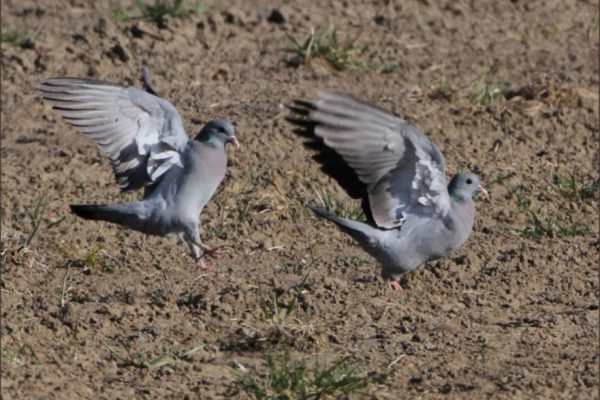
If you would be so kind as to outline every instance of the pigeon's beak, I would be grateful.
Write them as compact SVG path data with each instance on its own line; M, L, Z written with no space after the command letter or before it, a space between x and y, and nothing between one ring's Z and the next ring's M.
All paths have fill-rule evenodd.
M477 192L479 192L486 196L487 197L489 197L489 195L486 189L480 184L479 186L478 184Z
M234 145L236 149L239 148L239 143L236 137L235 136L231 136L227 139L227 143L230 143Z

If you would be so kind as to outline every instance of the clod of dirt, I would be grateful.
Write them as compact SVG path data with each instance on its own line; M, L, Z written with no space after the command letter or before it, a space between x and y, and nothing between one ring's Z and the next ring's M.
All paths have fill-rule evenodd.
M273 9L267 19L268 22L278 24L282 24L286 22L286 20L282 12L277 9Z
M129 61L130 57L129 53L127 51L123 46L118 43L111 48L107 54L112 60L118 59L119 60L124 63L128 61Z

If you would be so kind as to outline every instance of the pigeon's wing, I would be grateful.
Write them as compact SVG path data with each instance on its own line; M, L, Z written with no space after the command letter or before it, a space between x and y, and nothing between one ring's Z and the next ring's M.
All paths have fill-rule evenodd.
M324 144L335 151L355 172L358 179L365 186L373 219L377 226L388 229L401 226L404 220L412 214L420 216L446 215L450 208L450 201L445 182L445 167L443 157L435 145L412 125L398 117L370 104L340 93L321 92L318 100L313 102L297 101L290 107L302 118L290 118L292 122L312 128L315 136L322 139Z
M294 100L293 105L286 106L293 112L285 118L296 126L293 132L306 139L303 145L313 152L312 159L320 164L322 171L337 181L337 182L347 193L351 197L355 199L365 199L367 194L366 189L366 185L359 179L355 170L350 167L343 157L334 150L323 143L323 139L315 135L315 130L318 125L316 121L312 120L309 116L311 112L316 110L315 106L310 102L301 100Z
M144 91L99 81L76 78L51 78L41 81L37 88L43 99L53 106L54 110L70 124L94 140L109 158L119 186L123 191L132 190L157 183L167 170L176 165L181 166L181 152L185 149L188 139L179 114L173 105L167 101Z

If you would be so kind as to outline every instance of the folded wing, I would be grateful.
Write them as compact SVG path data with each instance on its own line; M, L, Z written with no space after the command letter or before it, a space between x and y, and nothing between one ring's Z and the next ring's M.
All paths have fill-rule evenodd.
M42 96L64 120L95 141L109 158L119 186L123 191L133 190L158 182L165 172L175 165L181 165L181 153L184 149L188 140L179 114L172 104L165 100L144 91L99 81L76 78L49 78L41 82L36 88Z

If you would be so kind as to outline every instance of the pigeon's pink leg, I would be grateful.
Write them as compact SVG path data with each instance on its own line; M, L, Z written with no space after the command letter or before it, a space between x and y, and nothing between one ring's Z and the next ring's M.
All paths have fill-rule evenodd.
M210 248L204 247L203 249L204 253L214 258L227 253L227 252L224 248L226 247L224 246L218 246L220 247Z
M223 254L227 254L227 251L223 249L229 246L219 246L214 248L210 248L204 245L203 243L199 242L194 242L194 244L202 249L202 256L207 255L211 256L211 257L215 258Z
M197 259L197 263L199 268L204 271L209 272L207 273L217 274L216 270L209 267L204 259L205 256L207 255L215 258L227 252L222 250L224 246L213 248L209 248L200 242L198 241L193 241L192 243L200 248L202 253L200 255Z
M199 268L203 271L205 271L208 273L217 275L218 271L209 267L206 263L203 256L199 257L201 258L198 258L197 264Z
M399 281L393 278L389 278L388 280L388 284L394 291L399 292L403 292L403 289L400 284Z

